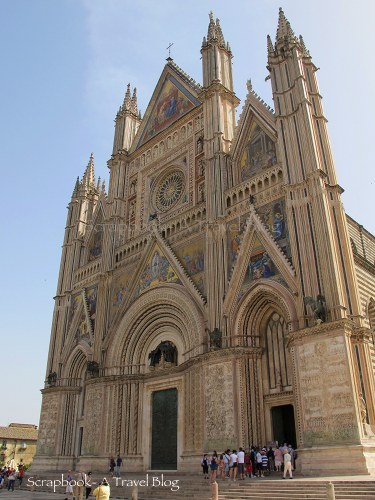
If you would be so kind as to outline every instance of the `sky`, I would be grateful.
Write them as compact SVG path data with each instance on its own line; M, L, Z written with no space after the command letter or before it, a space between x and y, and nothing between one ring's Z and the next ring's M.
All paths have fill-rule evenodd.
M220 20L224 35L232 47L235 92L241 100L238 116L246 94L246 82L250 77L255 91L273 107L266 67L266 36L275 37L279 5L283 8L296 34L302 34L315 64L321 69L317 74L328 124L340 185L345 189L343 200L346 211L370 231L375 232L373 209L375 174L369 144L373 144L375 107L373 96L374 69L372 20L375 16L375 2L368 0L317 0L313 2L262 0L191 0L184 2L176 0L0 0L0 44L2 77L0 81L0 170L4 182L2 196L3 228L1 245L0 334L3 364L4 396L0 414L0 425L18 422L38 424L43 383L45 375L53 308L68 204L77 175L82 176L91 152L94 153L96 174L108 180L107 162L112 150L115 114L123 99L127 83L137 87L139 108L144 112L166 61L168 44L173 43L171 55L177 64L201 83L200 47L207 30L210 9Z

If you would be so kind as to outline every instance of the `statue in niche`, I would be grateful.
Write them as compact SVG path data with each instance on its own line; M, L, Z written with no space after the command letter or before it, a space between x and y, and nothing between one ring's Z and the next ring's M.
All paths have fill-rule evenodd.
M364 398L362 392L359 395L360 407L361 419L362 423L367 423L367 406Z
M198 138L197 143L197 154L199 154L203 152L203 138L202 136Z
M150 352L148 356L150 369L162 368L177 364L177 350L175 346L172 342L168 341L162 341L156 348Z
M304 304L309 305L312 311L317 325L321 324L321 323L326 321L326 311L325 300L324 296L319 294L316 298L310 297L304 297Z
M198 162L198 176L201 177L205 176L205 161L204 159L200 159Z
M205 200L205 187L204 183L200 183L198 187L198 202L204 202Z
M209 335L210 343L210 350L216 350L221 348L222 346L222 332L216 327L211 331L207 330Z

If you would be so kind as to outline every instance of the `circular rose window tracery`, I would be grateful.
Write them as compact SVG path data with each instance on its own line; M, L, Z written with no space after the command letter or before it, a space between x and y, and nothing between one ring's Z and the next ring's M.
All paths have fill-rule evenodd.
M155 202L157 209L161 211L166 211L173 207L180 199L183 193L184 189L184 176L183 172L176 170L164 176L158 184L156 189Z

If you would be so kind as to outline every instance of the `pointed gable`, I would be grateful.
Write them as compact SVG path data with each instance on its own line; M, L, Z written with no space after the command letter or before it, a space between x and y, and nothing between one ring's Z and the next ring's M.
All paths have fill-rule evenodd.
M182 284L178 276L178 275L163 251L161 250L160 246L156 244L149 256L145 266L139 276L137 285L134 291L134 297L137 297L145 291L152 287L165 283L173 283Z
M133 150L146 142L168 127L195 107L201 104L197 97L198 85L172 62L170 61L165 67L144 116L142 124L138 132L134 143Z

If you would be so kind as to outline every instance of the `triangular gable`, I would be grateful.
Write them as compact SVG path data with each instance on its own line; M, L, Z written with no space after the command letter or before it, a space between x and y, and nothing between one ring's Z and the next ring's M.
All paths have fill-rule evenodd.
M139 275L138 280L133 293L133 298L137 297L149 289L164 283L171 283L182 284L176 271L168 258L158 244L156 244L150 253L141 273Z
M224 308L226 312L237 303L257 281L270 279L278 282L295 292L297 291L295 276L295 272L292 266L267 227L263 224L260 218L252 207L242 239L241 243L230 279L227 296L224 302Z
M239 173L238 183L254 175L264 168L270 167L277 162L277 153L276 144L277 138L275 117L268 106L260 100L254 92L250 91L248 95L237 126L235 132L231 147L231 151L234 164L238 165Z
M151 139L159 133L164 130L195 107L201 105L192 86L187 85L184 79L180 78L179 72L171 64L167 64L165 67L153 94L133 144L132 151Z

